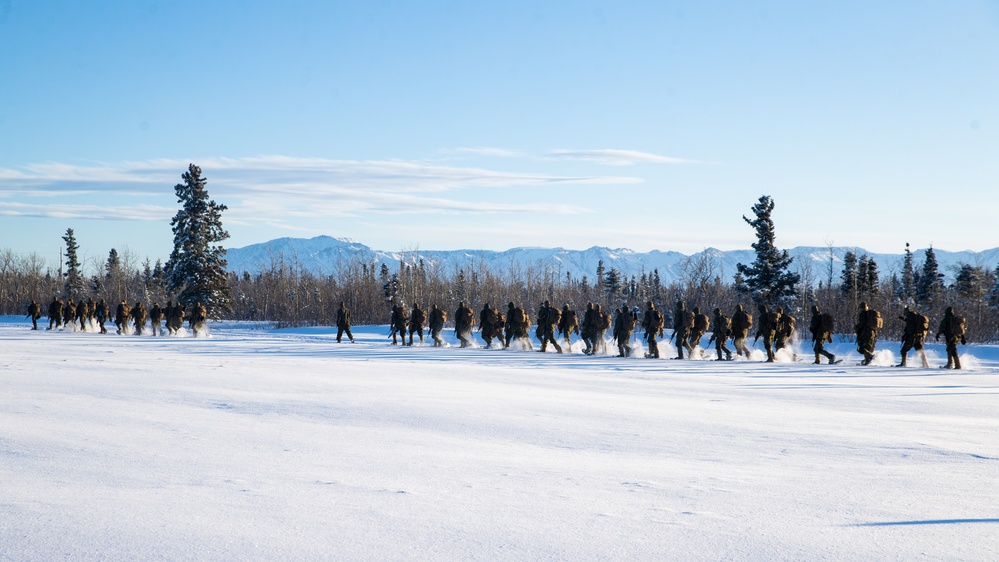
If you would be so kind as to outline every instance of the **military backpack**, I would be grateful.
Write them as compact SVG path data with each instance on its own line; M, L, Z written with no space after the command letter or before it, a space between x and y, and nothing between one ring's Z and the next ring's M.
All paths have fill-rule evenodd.
M883 326L883 322L882 317L879 311L873 310L867 310L865 317L865 324L867 328L874 330L880 330Z
M949 329L951 337L963 337L966 332L966 321L965 317L954 315L949 319Z
M830 313L822 313L820 323L822 331L830 334L834 332L834 327L835 323L834 318Z
M695 330L702 331L708 331L710 324L710 320L706 314L701 313L695 316L694 321L694 326Z

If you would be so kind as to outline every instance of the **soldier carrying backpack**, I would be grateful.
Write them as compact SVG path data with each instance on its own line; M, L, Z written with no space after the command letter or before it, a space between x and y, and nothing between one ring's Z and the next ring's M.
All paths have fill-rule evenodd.
M656 309L653 301L648 301L646 310L643 316L642 327L645 331L645 340L647 341L648 351L645 356L647 358L660 358L657 338L662 335L664 328L664 317L662 313Z
M691 349L699 345L701 340L710 327L710 318L705 314L700 312L699 307L695 307L692 312L693 316L691 332L688 341Z
M717 360L723 360L722 353L725 353L725 360L732 360L732 353L725 345L727 339L732 332L732 320L727 316L722 313L720 308L714 308L714 330L708 344L714 342L717 354Z
M858 321L855 327L855 331L857 338L858 351L864 355L864 359L861 365L869 365L873 359L875 350L878 333L882 326L882 320L880 312L869 308L866 302L861 302L858 317Z
M758 341L762 335L764 342L764 346L767 354L767 358L766 362L775 362L775 357L773 344L780 320L780 313L777 311L769 311L767 305L761 304L758 307L760 314L760 321L754 343Z
M923 368L928 368L929 364L923 346L925 336L929 327L929 320L926 316L911 310L907 305L900 319L905 322L902 339L901 356L901 361L898 367L906 367L907 352L913 348L919 353Z
M824 350L824 343L832 343L832 335L834 331L834 320L831 314L827 313L821 313L817 305L813 305L810 323L810 330L813 339L815 358L814 364L820 364L820 356L825 356L830 364L836 363L836 357L831 353Z
M753 320L752 315L745 311L741 304L736 306L736 310L732 318L732 332L731 336L738 356L744 356L748 359L750 356L750 351L745 340L748 338L749 332L753 326Z
M945 316L941 322L936 335L936 340L939 341L941 335L945 335L947 358L947 365L941 368L948 368L961 369L960 361L957 350L957 344L959 341L962 345L966 345L966 339L965 335L966 327L966 322L965 318L955 314L952 307L948 307L945 312Z

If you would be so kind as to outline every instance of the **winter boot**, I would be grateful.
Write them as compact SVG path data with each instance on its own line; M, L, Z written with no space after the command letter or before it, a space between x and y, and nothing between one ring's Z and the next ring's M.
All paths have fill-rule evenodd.
M961 367L960 360L958 356L955 356L954 359L954 369L961 369Z

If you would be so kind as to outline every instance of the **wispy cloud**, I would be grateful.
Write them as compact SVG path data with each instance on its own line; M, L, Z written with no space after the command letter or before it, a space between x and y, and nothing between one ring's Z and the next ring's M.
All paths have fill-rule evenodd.
M699 163L696 161L632 150L612 149L580 150L569 150L563 149L550 151L550 156L554 158L587 161L616 166L624 166L647 163L662 164L680 164Z
M566 175L499 171L482 168L449 166L410 161L384 160L359 161L281 156L262 156L245 158L208 158L196 160L208 181L213 198L228 205L227 217L236 221L259 222L292 228L296 218L344 217L365 214L538 213L571 214L590 212L578 205L469 201L467 190L590 185L617 185L642 183L641 178L624 176ZM33 164L18 168L0 168L0 214L10 216L161 221L172 216L173 188L190 162L173 158L135 162L80 164L53 163ZM94 204L93 199L108 197L114 202L110 207ZM59 203L37 204L39 198L58 199ZM163 203L149 206L151 199Z
M614 166L626 166L638 164L687 164L702 163L698 161L634 150L618 149L561 149L553 150L543 153L532 153L520 150L491 147L468 147L455 149L451 152L491 157L540 159L545 160L574 160L591 162Z
M524 151L492 147L470 147L466 148L459 148L454 150L455 152L480 155L485 156L505 158L523 158L533 156L529 153Z
M83 204L34 204L16 203L0 201L0 216L38 218L80 219L91 220L159 222L170 219L176 212L176 208L148 205L110 206Z

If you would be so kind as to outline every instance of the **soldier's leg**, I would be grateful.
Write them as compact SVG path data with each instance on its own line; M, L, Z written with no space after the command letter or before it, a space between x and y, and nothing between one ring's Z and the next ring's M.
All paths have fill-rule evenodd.
M557 353L560 354L564 352L554 336L554 334L553 334L549 336L551 343L555 348Z
M946 351L947 351L947 363L946 368L959 368L959 361L957 349L957 341L948 339Z
M905 367L907 362L907 354L910 349L912 349L912 342L907 339L903 339L903 344L900 350L901 360L898 366L901 367Z

